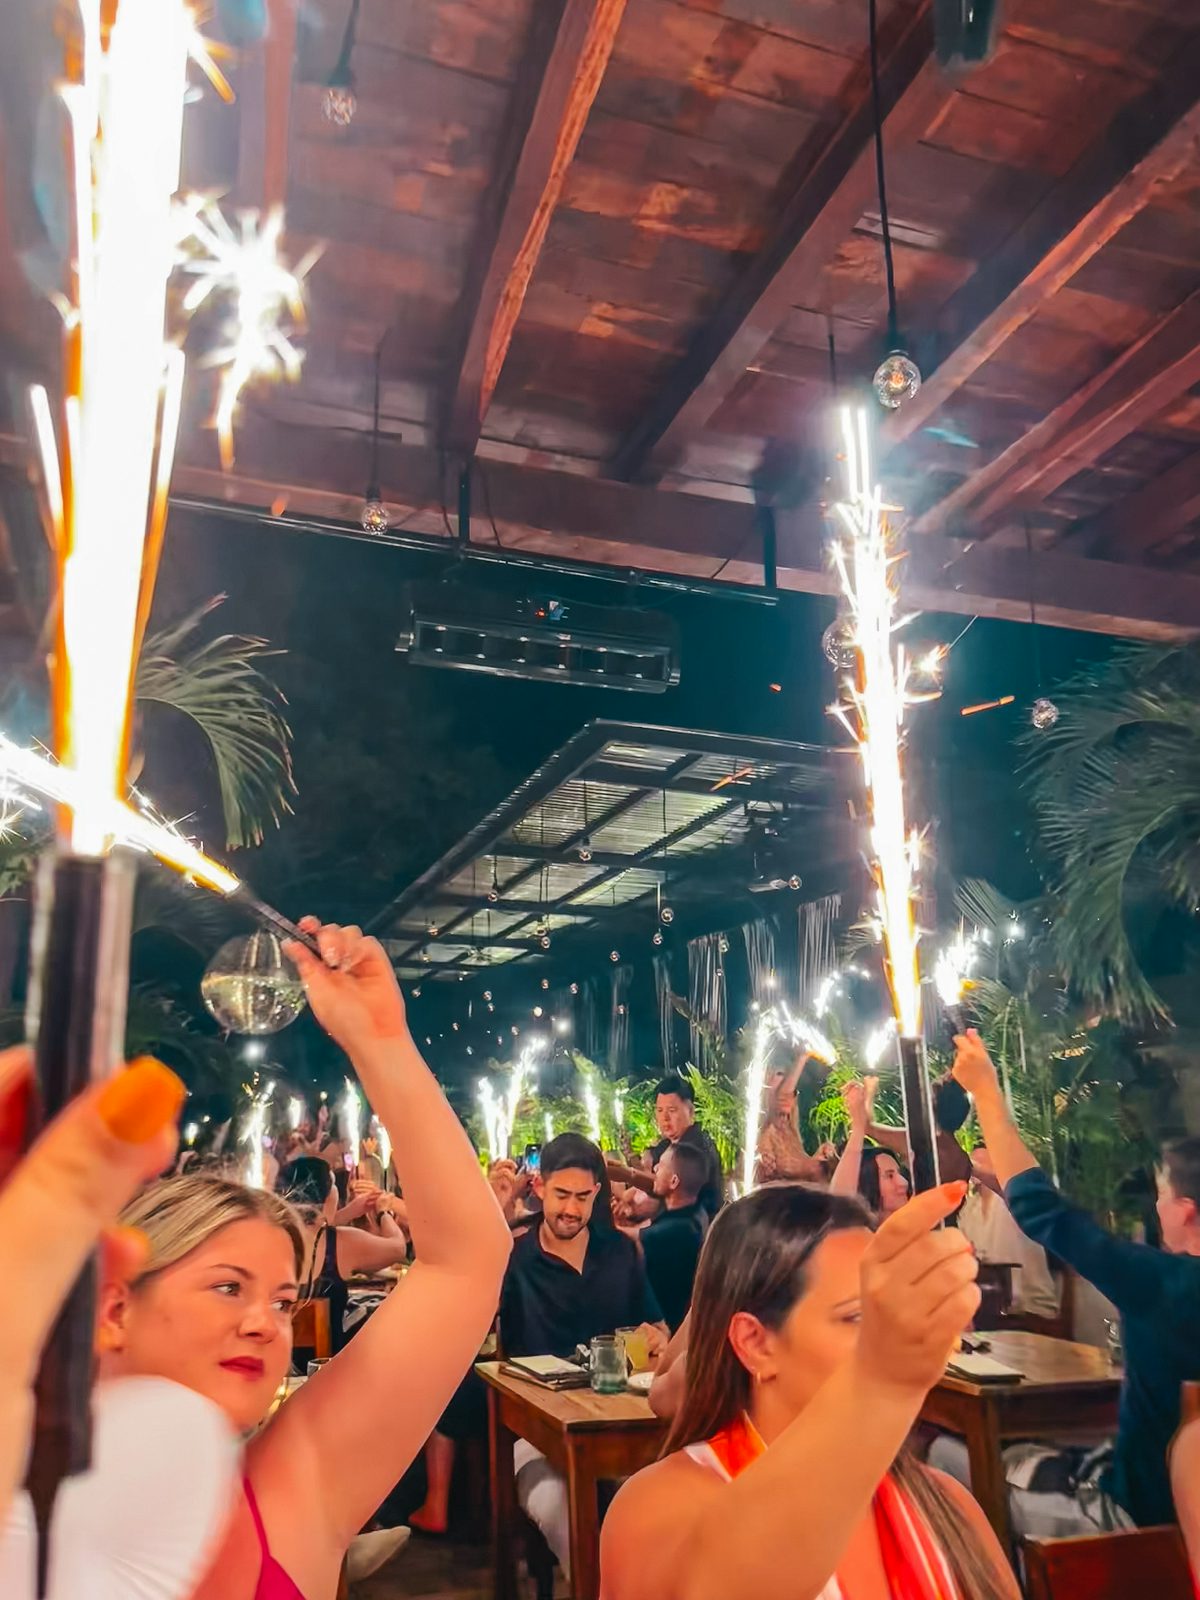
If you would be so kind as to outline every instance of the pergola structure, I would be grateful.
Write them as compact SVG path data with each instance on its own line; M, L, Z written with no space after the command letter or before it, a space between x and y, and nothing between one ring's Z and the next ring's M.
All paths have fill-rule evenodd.
M853 775L846 754L805 745L730 735L602 721L587 725L450 851L373 918L371 929L381 937L405 981L503 980L514 969L599 971L614 951L621 960L652 956L655 929L674 940L716 925L729 928L786 902L798 903L861 879L854 830L837 795Z
M219 471L206 382L193 382L175 479L176 522L215 509L247 519L354 538L369 472L375 351L382 371L379 479L398 542L461 543L466 555L582 562L721 583L833 592L821 545L830 453L831 355L842 392L868 378L884 348L886 314L867 60L867 0L367 0L347 41L350 0L266 0L267 37L236 40L237 110L202 103L188 115L187 183L250 207L286 202L291 252L320 240L301 381L246 396L233 472ZM1022 619L1036 606L1048 623L1147 638L1189 637L1200 626L1200 12L1175 0L1005 0L997 47L986 64L948 76L933 58L932 0L879 0L880 88L902 329L926 379L920 393L880 427L884 481L910 514L908 597L922 608ZM35 472L18 394L30 375L55 378L57 320L45 297L56 265L34 175L39 103L59 70L51 7L23 5L6 17L0 83L4 176L0 230L0 352L11 393L0 427L0 506L15 542L28 535ZM324 118L324 85L348 41L358 107L347 127ZM0 605L21 601L12 571L0 583Z

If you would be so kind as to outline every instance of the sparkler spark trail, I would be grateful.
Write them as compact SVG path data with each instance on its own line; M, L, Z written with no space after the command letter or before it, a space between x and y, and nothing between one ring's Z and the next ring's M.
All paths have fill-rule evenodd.
M755 1186L754 1175L757 1159L757 1148L763 1113L768 1071L772 1049L778 1040L785 1039L793 1046L802 1047L815 1057L831 1065L837 1060L834 1046L806 1019L795 1016L784 1003L779 1002L760 1013L756 1023L752 1053L746 1067L743 1094L743 1169L741 1194L749 1194Z
M868 1073L874 1072L894 1038L896 1033L896 1018L890 1018L867 1037L862 1050L863 1063Z
M392 1143L386 1127L382 1121L376 1117L373 1121L378 1147L379 1157L383 1173L383 1182L386 1189L388 1171L391 1165L392 1151Z
M295 332L305 324L303 280L320 253L312 252L294 269L287 267L278 254L284 214L275 206L262 219L254 211L240 214L236 233L217 206L192 199L184 210L188 220L180 264L196 278L184 299L184 311L192 312L212 296L227 296L231 304L227 345L207 357L204 364L223 367L215 417L222 462L227 470L233 463L233 420L240 395L246 384L258 377L298 379L303 356L285 331L285 323Z
M172 269L173 197L178 186L187 65L195 37L191 14L182 0L121 0L104 41L100 0L81 0L82 77L62 90L70 121L73 174L75 277L73 303L67 318L66 450L61 472L39 424L48 485L62 480L57 530L62 602L56 669L56 719L60 755L80 778L70 813L70 845L79 854L99 855L109 847L110 801L123 793L126 738L143 554L166 368L164 336L167 284Z
M549 1112L544 1112L544 1122L545 1138L547 1142L553 1140L554 1136L554 1122L553 1115Z
M302 1125L306 1118L307 1113L304 1101L301 1097L295 1096L289 1099L289 1127L292 1132L296 1132Z
M344 1081L345 1085L340 1107L342 1120L343 1136L349 1147L348 1153L351 1159L352 1169L356 1171L359 1164L361 1152L361 1104L355 1084L348 1076Z
M589 1136L594 1143L599 1146L602 1142L601 1111L599 1098L594 1086L589 1083L584 1086L582 1094L583 1103L588 1117Z
M961 1006L966 989L970 986L970 980L978 955L977 941L960 931L956 939L939 953L934 968L934 982L943 1005L949 1008L957 1008Z
M478 1085L478 1092L477 1096L484 1128L484 1135L489 1161L494 1162L502 1158L502 1147L505 1143L503 1132L503 1114L490 1080L480 1078Z
M903 648L893 649L893 636L898 629L894 557L880 489L872 483L866 412L843 408L842 423L848 478L848 500L836 506L849 540L834 545L833 558L850 608L857 656L855 672L844 684L847 704L830 708L854 738L862 760L870 817L870 840L889 984L902 1035L917 1038L921 1028L921 1003L916 926L914 916L915 875L919 859L919 838L907 830L901 755L901 736L905 707L912 702Z
M249 1187L261 1189L265 1187L265 1159L264 1144L266 1133L266 1120L270 1097L268 1092L254 1098L243 1128L240 1141L247 1147L247 1151L243 1181Z

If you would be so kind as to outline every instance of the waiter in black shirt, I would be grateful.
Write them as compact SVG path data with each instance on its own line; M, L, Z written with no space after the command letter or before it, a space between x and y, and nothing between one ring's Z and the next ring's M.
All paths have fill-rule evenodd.
M646 1153L649 1159L649 1172L609 1162L609 1175L649 1195L654 1193L652 1174L668 1147L680 1144L690 1146L699 1152L705 1162L705 1175L697 1201L711 1221L724 1202L724 1178L719 1156L711 1137L696 1122L695 1093L689 1080L677 1074L669 1074L656 1086L655 1119L661 1138ZM646 1216L647 1210L642 1208L641 1215Z

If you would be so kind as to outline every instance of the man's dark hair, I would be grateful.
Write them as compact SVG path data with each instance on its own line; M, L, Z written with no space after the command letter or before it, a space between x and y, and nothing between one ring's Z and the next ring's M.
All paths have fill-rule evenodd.
M695 1146L680 1142L671 1146L669 1152L672 1158L675 1172L679 1179L682 1192L692 1201L698 1197L709 1176L709 1163L705 1152Z
M279 1172L276 1184L277 1192L286 1197L294 1204L319 1208L323 1206L334 1183L334 1175L327 1162L319 1158L305 1156L296 1158L284 1165Z
M933 1085L932 1098L934 1119L939 1129L950 1134L956 1133L966 1121L971 1109L971 1103L968 1094L953 1077L945 1077Z
M578 1169L589 1173L603 1186L607 1173L603 1153L595 1143L578 1133L568 1132L559 1135L543 1146L541 1153L540 1170L543 1180L555 1173L570 1169Z
M674 1095L685 1101L694 1104L695 1100L695 1091L690 1081L678 1074L668 1074L658 1084L655 1091L656 1097Z
M1177 1198L1190 1199L1200 1207L1200 1136L1189 1136L1168 1143L1163 1150L1163 1163L1166 1176Z

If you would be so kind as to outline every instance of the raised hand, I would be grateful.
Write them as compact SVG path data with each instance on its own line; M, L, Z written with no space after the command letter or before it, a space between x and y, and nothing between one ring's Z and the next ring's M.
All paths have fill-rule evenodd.
M336 1042L351 1058L377 1044L404 1039L408 1035L404 1003L389 959L376 939L365 938L359 928L322 925L315 917L304 917L299 926L316 938L321 950L321 958L293 940L285 944L285 952L299 970L315 1017Z
M965 1090L977 1099L987 1095L989 1091L998 1090L999 1084L996 1069L977 1031L973 1028L967 1030L965 1034L955 1036L954 1042L956 1051L952 1072L955 1079Z
M944 1185L917 1195L882 1224L864 1255L861 1269L862 1323L856 1358L877 1382L911 1393L925 1393L942 1374L947 1360L979 1306L981 1297L976 1282L978 1263L966 1238L956 1229L932 1230L961 1203L967 1186L960 1182Z

